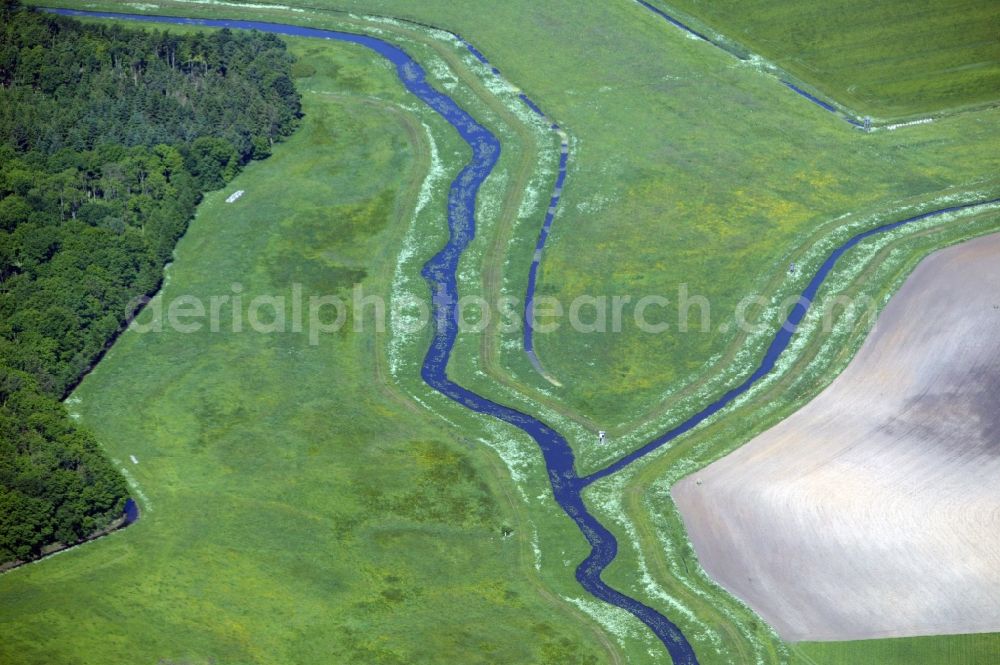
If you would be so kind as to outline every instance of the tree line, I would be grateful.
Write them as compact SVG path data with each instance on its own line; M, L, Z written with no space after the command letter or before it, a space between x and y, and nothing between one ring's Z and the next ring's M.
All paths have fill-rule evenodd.
M153 295L161 280L163 268L205 191L222 187L250 160L267 157L273 144L295 131L301 105L291 77L292 58L280 38L262 33L225 30L184 35L91 24L22 8L10 0L0 3L0 562L37 556L47 544L76 542L120 517L127 494L126 483L101 452L93 437L72 422L60 402L122 328L139 297Z

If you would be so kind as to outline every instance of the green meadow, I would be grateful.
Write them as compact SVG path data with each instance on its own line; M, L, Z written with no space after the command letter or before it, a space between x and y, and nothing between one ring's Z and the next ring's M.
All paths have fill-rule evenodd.
M909 663L986 665L996 660L1000 635L994 634L819 643L783 643L760 618L714 583L701 569L670 495L670 487L679 479L715 461L808 403L844 368L870 328L869 313L860 310L849 316L843 312L830 332L822 332L823 314L814 311L803 323L803 336L789 349L795 364L785 360L779 370L753 390L723 417L717 417L657 455L641 461L588 489L588 500L623 545L615 562L605 573L605 580L649 603L661 603L688 608L692 613L679 613L689 634L707 635L701 658L712 652L722 662L783 662L831 665L856 662L901 665ZM905 233L892 234L865 242L848 254L854 265L836 272L818 298L837 292L859 302L867 300L882 306L924 256L937 248L997 230L1000 214L995 208L949 219L943 223L925 223ZM650 586L648 578L671 583Z
M334 294L349 302L353 283L378 293L392 278L400 245L428 167L428 134L411 112L393 73L363 48L294 40L305 113L301 130L264 162L253 164L224 190L208 196L178 250L163 291L69 400L69 408L93 431L128 478L144 513L137 525L2 577L0 663L590 663L610 661L608 639L556 594L573 582L543 583L531 553L528 526L498 466L471 443L477 424L459 428L420 408L387 380L387 355L374 331L323 333L313 345L306 331L293 334L290 284L300 283L305 294ZM203 301L240 292L243 333L234 332L232 300L222 307L220 330L138 332L155 326L155 308L187 295ZM250 300L260 294L288 298L287 333L249 331ZM558 523L553 528L577 559L584 551ZM437 125L442 151L457 143ZM247 193L231 205L223 200L239 188ZM260 320L273 321L273 309L263 308Z
M681 415L683 397L697 392L720 393L732 384L732 357L748 344L734 324L734 311L745 295L757 293L779 301L796 292L821 257L801 258L819 241L847 228L865 228L909 210L931 209L938 200L961 200L1000 194L997 110L954 116L930 124L864 134L787 90L776 78L708 44L693 40L635 3L507 3L489 8L490 21L481 21L473 3L422 2L417 12L412 3L388 1L354 3L351 8L416 19L456 31L475 43L507 77L535 99L570 134L572 155L569 176L542 265L538 291L567 305L580 296L663 296L671 301L667 309L650 308L650 319L670 325L669 334L649 334L627 324L621 333L576 332L563 316L559 329L536 339L539 358L556 386L533 370L519 348L519 333L497 334L478 355L486 378L476 385L499 397L498 383L510 385L552 416L568 419L585 465L610 452L594 450L592 432L601 428L619 443L638 427L652 434ZM539 221L517 225L503 261L507 293L521 296ZM712 310L710 329L700 332L698 307L682 323L677 306L681 290L707 298ZM787 279L787 267L798 261L797 278ZM623 316L628 324L635 310L626 305ZM535 193L547 202L548 189Z
M1000 636L994 634L988 636L964 635L838 643L804 643L798 646L797 653L806 664L905 665L909 663L993 663L1000 652Z
M860 115L891 118L921 115L996 103L1000 80L1000 14L991 0L933 0L916 4L902 0L891 0L862 5L845 0L772 3L761 0L672 0L668 3L651 0L667 12L681 10L681 16L721 36L737 52L755 52Z
M314 346L305 334L126 333L69 403L129 475L145 512L139 523L117 534L0 578L1 662L342 662L641 663L662 661L662 650L637 621L586 598L571 573L586 551L582 538L551 500L540 458L527 438L436 397L418 379L427 331L407 335L391 329L327 334ZM314 2L288 9L165 1L130 8L201 16L235 16L370 31L399 43L426 66L431 77L500 137L504 155L481 195L478 235L461 267L463 294L520 296L554 177L559 142L496 86L465 50L423 27L363 19L363 12L412 19L460 32L565 128L571 140L572 166L540 274L539 292L568 303L578 296L663 295L675 306L680 289L711 302L711 327L700 333L696 307L683 334L677 309L662 309L670 333L584 333L563 325L535 339L548 379L533 370L520 348L520 335L492 327L460 337L449 373L478 392L542 416L574 442L581 474L601 467L740 381L776 325L772 311L751 310L763 331L744 335L733 326L735 306L750 293L774 304L799 291L832 243L865 228L944 205L1000 195L1000 110L947 115L930 124L864 134L791 93L766 70L690 38L635 3L381 1ZM445 188L466 155L455 134L399 88L390 69L362 49L292 39L306 114L302 131L205 203L179 248L162 297L227 295L288 294L292 282L349 300L356 281L369 293L424 294L418 268L443 242ZM594 486L586 498L619 539L621 553L605 579L661 609L686 631L702 662L891 663L989 663L996 653L996 636L785 645L756 616L703 576L669 500L669 483L724 454L810 399L842 368L865 335L862 323L845 317L832 337L807 331L774 381L676 446ZM831 286L884 301L927 251L1000 228L997 213L976 211L867 244L849 254ZM867 66L854 94L889 117L945 108L878 84L902 75ZM825 69L813 78L692 5L692 14L854 108L843 81ZM949 109L979 103L975 80L947 96L944 77L928 78ZM815 51L832 59L837 48L868 58L867 41ZM610 446L593 445L596 429L609 430ZM236 188L248 192L233 205L222 202Z

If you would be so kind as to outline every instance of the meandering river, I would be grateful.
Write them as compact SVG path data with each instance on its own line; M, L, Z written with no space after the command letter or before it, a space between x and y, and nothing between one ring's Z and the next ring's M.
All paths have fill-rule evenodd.
M448 201L449 241L426 265L421 272L431 288L434 310L434 336L421 368L422 378L436 390L473 411L492 416L517 426L534 439L543 453L555 499L591 544L591 553L577 569L576 578L585 589L597 598L626 610L646 624L665 646L675 663L692 664L697 662L693 649L676 625L656 610L610 587L601 580L600 574L617 555L617 540L587 509L580 495L584 485L576 473L572 449L564 437L536 418L495 402L466 389L449 379L446 370L458 332L457 316L458 288L456 274L460 257L474 237L476 201L480 186L493 170L501 151L499 140L449 97L429 84L423 68L402 49L387 42L370 36L291 25L227 19L202 19L66 10L52 10L64 15L170 23L234 29L253 29L274 34L335 40L359 44L374 51L395 65L399 79L408 90L451 124L472 150L472 158L451 184Z
M679 437L722 409L772 371L780 354L784 352L816 293L840 257L864 239L936 215L1000 201L996 200L948 207L884 225L856 235L834 251L816 273L768 349L760 365L745 381L681 424L618 461L584 478L577 475L573 451L564 436L537 418L488 399L457 384L448 377L447 368L458 332L457 306L459 293L456 274L460 258L476 234L476 202L480 186L493 170L502 149L498 139L449 97L428 83L424 69L402 49L386 41L365 35L282 24L239 20L171 17L68 10L50 10L64 15L170 23L234 29L252 29L275 34L350 42L369 48L392 63L404 87L451 124L472 150L472 157L450 185L447 216L450 236L445 246L423 266L422 274L431 289L434 312L434 335L420 371L426 384L472 411L497 418L520 428L538 444L545 462L555 500L578 527L591 546L591 552L576 570L576 580L593 596L629 612L651 629L677 664L698 663L693 648L677 626L658 611L605 584L600 573L615 559L618 543L612 534L586 509L581 493L590 483L611 474ZM533 278L555 212L551 206L542 227L531 270ZM552 205L556 205L566 174L567 147L564 140L558 181ZM537 107L525 97L524 102L540 113ZM531 350L530 336L526 338L526 349Z

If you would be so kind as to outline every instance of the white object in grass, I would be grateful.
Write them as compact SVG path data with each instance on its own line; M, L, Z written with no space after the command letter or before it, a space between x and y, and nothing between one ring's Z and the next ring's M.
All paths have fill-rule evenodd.
M238 199L244 194L244 190L238 190L232 194L226 199L226 203L233 203Z
M130 455L130 460L131 458L132 463L137 465L139 463L137 458L133 455Z

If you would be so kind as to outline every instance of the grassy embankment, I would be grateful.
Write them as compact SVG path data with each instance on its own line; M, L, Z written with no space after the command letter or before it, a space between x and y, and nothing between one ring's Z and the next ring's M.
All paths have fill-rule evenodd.
M228 333L231 308L222 306L222 331L126 333L69 402L127 473L144 511L143 520L123 532L1 577L3 634L0 660L11 663L94 662L399 662L617 662L622 656L588 618L556 595L575 589L570 571L553 564L538 572L531 546L532 526L499 461L473 438L487 435L480 420L445 402L433 405L452 425L414 404L390 379L385 337L369 329L323 336L315 347L304 333ZM291 297L291 283L302 284L304 294L336 294L348 300L355 281L372 294L390 289L402 244L422 254L443 241L445 187L466 156L454 132L403 92L391 70L362 48L292 39L306 114L301 131L264 163L252 165L224 191L209 195L177 251L161 300L233 294L233 283L242 284L243 308L258 294ZM539 528L579 558L584 550L567 521L542 514ZM426 341L401 347L399 360L415 364ZM247 193L233 205L223 201L236 188ZM423 195L423 211L411 226L412 213ZM423 187L429 169L436 175L433 188Z

